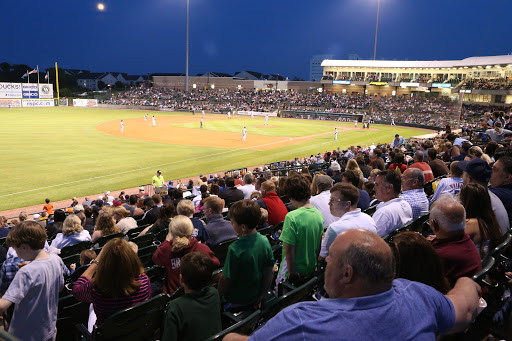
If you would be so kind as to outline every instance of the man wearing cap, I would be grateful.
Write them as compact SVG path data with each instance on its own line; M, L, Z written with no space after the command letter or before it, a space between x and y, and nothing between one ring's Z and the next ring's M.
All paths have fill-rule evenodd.
M476 158L470 161L460 161L458 164L459 168L464 172L462 176L464 186L465 184L472 183L476 183L480 184L486 188L488 188L488 183L492 173L492 169L486 161L480 158ZM509 228L509 218L506 210L500 198L490 191L488 191L491 200L491 204L502 233L505 233Z
M324 230L330 225L335 222L338 218L332 215L329 206L329 202L331 198L331 193L330 191L333 186L333 179L326 175L319 175L317 178L317 183L318 189L320 193L318 195L312 196L310 200L311 204L321 212L324 218Z
M159 193L161 190L161 186L163 185L164 181L164 179L160 170L159 169L154 177L153 175L152 182L152 183L154 187L155 193Z
M400 134L396 134L395 137L391 143L391 148L398 148L405 143L405 142L404 138L399 135Z
M344 231L351 229L361 229L377 233L376 225L372 217L365 213L362 213L360 208L356 208L360 194L359 190L351 184L344 183L340 183L330 187L330 197L328 203L330 211L333 217L336 217L336 221L332 222L328 227L321 245L320 257L325 258L328 256L330 246L338 235Z
M335 161L331 163L331 168L333 172L332 178L334 182L334 183L338 183L342 181L341 168L340 164L337 162Z
M500 198L507 211L509 219L512 221L512 158L508 156L502 156L495 162L492 168L492 173L490 179L490 186L489 191L491 192Z

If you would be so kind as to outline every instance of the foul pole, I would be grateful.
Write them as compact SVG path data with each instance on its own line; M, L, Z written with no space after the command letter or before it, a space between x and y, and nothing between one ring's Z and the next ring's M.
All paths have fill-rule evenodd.
M55 63L56 79L57 95L58 99L57 106L60 106L60 102L59 89L59 85L58 70L58 66L56 61Z

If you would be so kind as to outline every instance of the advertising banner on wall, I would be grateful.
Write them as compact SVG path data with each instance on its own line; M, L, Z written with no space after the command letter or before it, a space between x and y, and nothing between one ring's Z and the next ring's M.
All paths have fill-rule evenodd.
M21 99L0 99L0 107L20 107L22 106L21 101Z
M97 107L98 105L98 101L95 99L73 99L73 106L84 107Z
M451 83L433 83L432 82L431 87L442 88L451 88Z
M12 83L0 82L0 98L22 98L22 88L21 83Z
M36 84L32 84L28 83L28 84L23 83L22 86L23 98L39 98L38 91L38 85Z
M22 104L23 107L53 107L54 105L54 100L52 99L23 99Z
M53 98L53 84L40 84L39 87L39 98Z
M237 113L238 115L251 116L264 116L268 115L270 117L277 117L277 113L275 112L265 112L247 111L238 111Z
M351 84L351 81L349 80L333 80L332 84L338 84L347 85Z
M400 82L400 86L403 87L419 87L419 83L415 82Z

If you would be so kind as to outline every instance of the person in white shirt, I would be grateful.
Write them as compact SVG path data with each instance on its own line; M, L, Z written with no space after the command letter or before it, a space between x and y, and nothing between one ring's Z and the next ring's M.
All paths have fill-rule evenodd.
M398 134L396 134L395 137L391 143L391 148L398 148L405 143L405 141L403 137Z
M263 124L268 125L269 123L269 118L268 114L266 114L265 119L265 123Z
M245 126L242 131L242 141L245 141L246 140L247 130Z
M441 180L437 185L433 196L431 199L432 202L438 199L442 194L446 194L455 195L459 193L463 185L462 176L463 172L458 166L458 161L453 161L450 166L450 176Z
M416 168L409 168L403 173L401 182L402 188L402 193L400 197L407 201L410 205L413 213L413 220L415 220L421 216L425 214L429 213L429 202L427 198L423 188L424 184L424 177L423 173L420 169Z
M322 241L320 253L320 257L325 258L329 255L329 248L338 235L347 230L352 229L362 229L376 233L377 229L372 217L362 212L357 206L360 193L358 189L351 184L339 183L332 187L329 203L330 210L333 215L340 218L331 224L328 228Z
M144 120L146 123L148 115L149 114L145 114L144 116Z
M338 131L336 127L335 129L334 136L334 140L337 140L338 136Z
M120 125L120 130L122 134L124 130L124 125L123 120L121 120Z
M245 173L243 180L244 184L243 186L239 186L238 189L242 191L244 194L244 199L250 199L251 194L255 191L256 191L254 183L254 178L252 174L248 173L246 175Z
M377 234L382 237L387 235L395 230L412 221L413 214L410 204L399 196L401 189L401 176L395 171L385 170L379 172L376 178L374 189L376 193L376 198L381 201L372 217L375 222L377 229Z
M324 218L324 229L328 227L339 218L332 215L330 210L329 201L331 197L330 191L333 186L334 180L330 177L326 175L319 175L316 180L317 186L320 193L317 195L312 196L310 200L311 204L321 212Z
M154 115L152 118L152 126L155 127L156 125L156 120Z

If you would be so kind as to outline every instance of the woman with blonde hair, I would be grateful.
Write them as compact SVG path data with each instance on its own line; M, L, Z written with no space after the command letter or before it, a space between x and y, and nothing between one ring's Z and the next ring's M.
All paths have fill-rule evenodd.
M473 146L469 148L469 156L471 159L474 158L480 158L484 160L488 163L491 163L492 161L490 157L482 151L482 149L478 146Z
M22 222L28 219L28 216L26 212L25 211L21 211L23 212L20 212L19 217L18 217L20 222Z
M364 177L363 173L360 168L355 159L352 159L348 160L345 170L347 171L350 170L354 171L358 174L361 179L361 182L364 182Z
M94 231L91 237L92 242L94 242L100 237L108 235L115 233L119 233L120 231L111 215L106 212L101 211L97 219Z
M488 129L484 132L490 137L491 141L497 142L501 142L505 139L505 135L511 135L512 131L505 129L502 128L503 125L501 121L497 120L494 124L494 129Z
M182 215L178 215L171 221L168 235L153 255L152 259L155 264L165 267L166 273L164 283L163 292L170 294L177 290L180 286L180 262L182 257L191 252L200 252L211 258L217 268L221 264L207 245L199 243L196 238L192 237L194 229L192 222L188 217Z
M106 243L104 247L96 258L90 262L90 266L84 273L75 283L73 287L72 293L75 299L82 302L92 303L97 319L96 324L100 325L110 316L116 312L138 304L148 300L151 296L151 292L150 281L144 270L139 258L127 241L121 238L115 238Z
M84 241L90 241L91 237L88 231L84 230L81 224L81 220L75 215L69 215L65 220L63 224L62 233L58 233L53 241L52 240L51 246L57 249L61 249L66 246L70 246L78 243Z
M130 218L130 213L127 209L122 206L118 206L114 208L112 216L116 223L120 231L126 234L129 230L137 227L137 223L135 219L131 217Z

